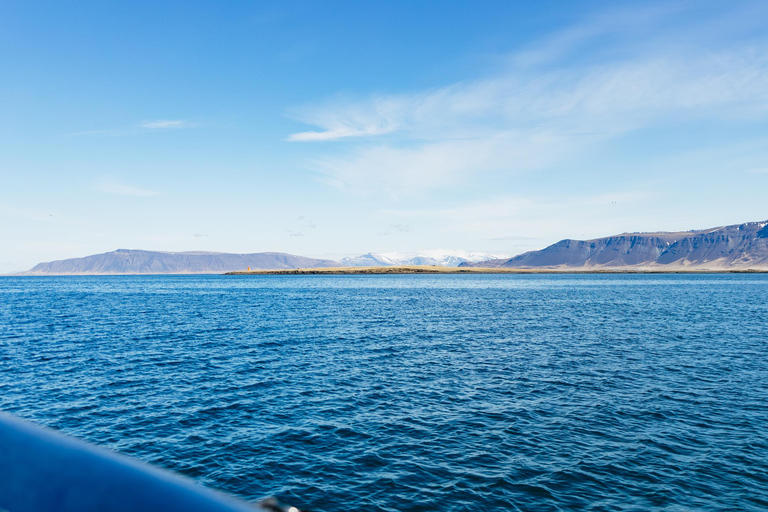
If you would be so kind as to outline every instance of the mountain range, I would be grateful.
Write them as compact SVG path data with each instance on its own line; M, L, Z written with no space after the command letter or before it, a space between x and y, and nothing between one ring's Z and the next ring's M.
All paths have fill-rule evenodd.
M245 270L249 268L255 270L275 270L305 268L379 266L420 265L457 266L461 263L478 261L493 257L485 253L469 253L461 251L426 251L422 253L405 255L394 253L379 254L369 253L353 258L345 258L340 261L311 258L289 254L269 252L246 254L236 254L212 252L166 252L139 250L119 249L115 251L78 258L41 263L21 274L30 275L56 275L69 274L78 275L165 274L211 274Z
M768 269L768 221L764 221L685 232L629 233L585 241L566 239L540 250L528 252L506 259L495 259L459 265L492 268L549 269L606 269L691 270Z
M417 253L403 254L394 252L386 253L376 253L370 252L360 256L343 258L339 263L343 266L361 267L366 266L383 266L418 265L432 265L452 267L456 267L464 263L470 263L499 258L486 253L476 252L454 251L428 250Z
M248 269L267 270L330 267L380 267L410 265L428 265L469 267L569 270L625 269L630 270L735 270L745 269L768 270L768 221L681 232L627 233L590 240L562 240L543 249L524 253L510 258L499 258L476 252L430 250L412 254L388 253L369 253L336 261L271 252L240 254L209 252L167 252L121 249L106 253L39 264L23 274L32 275L77 274L188 274L221 273Z
M246 254L236 254L209 252L165 252L138 250L119 249L115 251L79 258L40 263L23 274L192 274L219 273L250 268L257 269L287 269L338 266L337 261L310 258L281 253L270 252Z

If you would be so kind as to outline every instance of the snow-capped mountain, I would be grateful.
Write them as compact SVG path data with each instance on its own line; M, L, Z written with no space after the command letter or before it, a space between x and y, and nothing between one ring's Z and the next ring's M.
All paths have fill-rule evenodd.
M357 267L366 266L390 266L397 265L396 261L392 260L385 254L369 252L369 253L354 257L346 257L341 260L340 263L345 266L353 266Z
M345 266L352 266L356 267L367 266L425 265L433 265L455 267L465 262L471 263L499 258L500 257L486 253L451 250L425 250L414 253L378 253L370 252L359 256L343 258L340 263Z

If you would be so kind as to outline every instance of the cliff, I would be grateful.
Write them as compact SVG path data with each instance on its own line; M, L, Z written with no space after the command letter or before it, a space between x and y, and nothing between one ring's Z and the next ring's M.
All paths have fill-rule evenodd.
M696 231L671 233L629 233L585 241L565 239L541 250L524 253L508 259L489 260L461 266L512 268L549 268L556 269L579 268L602 268L694 269L768 269L768 221L741 224Z

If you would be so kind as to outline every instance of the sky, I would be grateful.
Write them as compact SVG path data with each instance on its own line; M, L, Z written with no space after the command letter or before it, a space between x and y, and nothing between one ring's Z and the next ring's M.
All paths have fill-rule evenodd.
M541 248L564 238L587 239L624 232L689 230L768 219L768 3L763 1L666 1L660 2L544 1L199 1L131 2L6 0L0 4L0 273L28 269L38 262L84 256L122 248L173 251L203 250L244 253L274 251L333 259L370 252L415 252L427 249L478 251L505 256Z

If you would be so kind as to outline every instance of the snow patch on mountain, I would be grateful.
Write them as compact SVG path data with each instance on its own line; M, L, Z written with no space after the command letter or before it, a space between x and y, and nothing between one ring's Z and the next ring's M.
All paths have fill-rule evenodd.
M359 256L342 258L341 265L354 267L371 266L423 265L433 265L451 267L456 267L465 262L476 262L507 257L480 252L472 252L457 250L449 250L430 249L412 253L400 253L396 252L380 253L370 252Z

